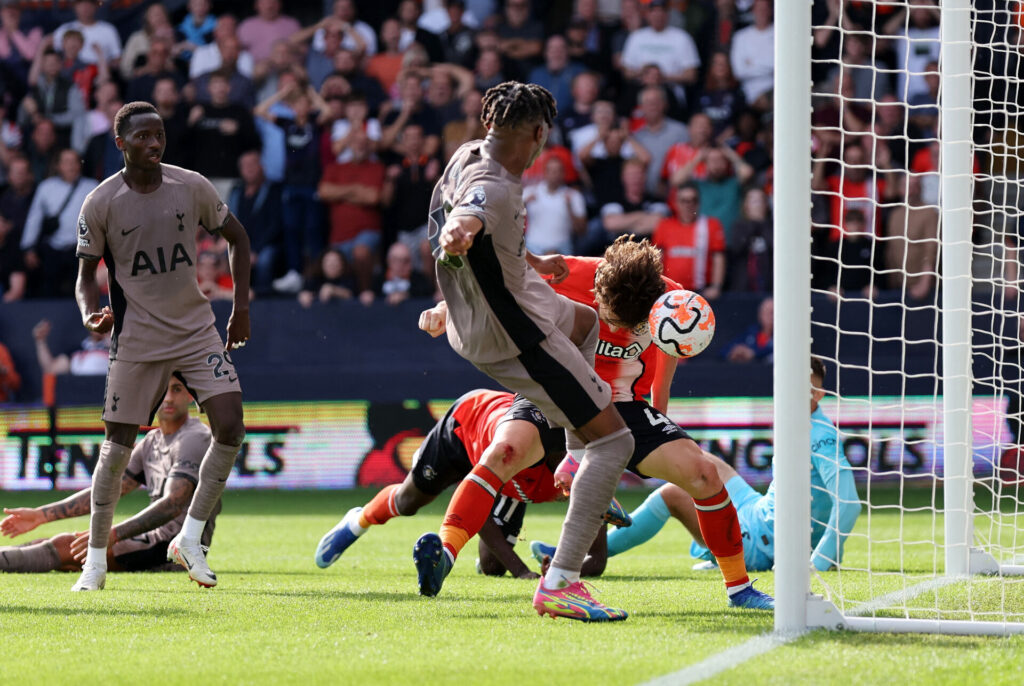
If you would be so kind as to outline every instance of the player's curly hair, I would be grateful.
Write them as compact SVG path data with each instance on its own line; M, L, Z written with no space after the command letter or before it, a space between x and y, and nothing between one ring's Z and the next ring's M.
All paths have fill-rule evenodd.
M526 84L514 81L507 81L488 89L483 98L481 120L486 127L514 128L523 123L530 123L543 121L549 126L553 125L557 112L555 100L551 93L543 87L535 84Z
M114 124L114 129L116 136L123 138L127 132L130 122L131 117L139 114L148 113L159 114L155 106L148 102L140 101L133 101L122 106L115 115Z
M639 241L631 234L619 236L605 251L603 263L597 267L594 290L596 301L607 309L623 325L633 328L646 321L653 304L665 291L666 286L662 276L662 252L646 239Z

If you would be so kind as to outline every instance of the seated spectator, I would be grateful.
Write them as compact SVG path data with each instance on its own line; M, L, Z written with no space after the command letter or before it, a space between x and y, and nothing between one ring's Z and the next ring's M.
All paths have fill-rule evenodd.
M601 206L600 211L600 226L604 234L603 241L605 246L609 245L620 235L632 233L641 236L650 236L660 221L672 214L666 203L654 196L647 193L645 188L646 172L644 165L638 160L630 160L623 163L621 174L622 194Z
M598 16L598 3L592 0L575 3L575 12L565 32L570 58L584 65L587 69L601 73L609 73L611 69L611 27L601 22Z
M78 260L75 254L78 236L78 218L86 196L98 185L95 180L82 177L80 160L77 151L66 149L60 152L57 174L46 179L39 184L29 210L21 242L25 265L40 295L47 297L67 297L72 295L78 269Z
M213 72L204 73L193 80L196 102L205 103L210 102L209 81L216 72L226 77L229 82L228 101L249 107L254 104L256 95L251 70L247 73L242 71L242 59L244 55L241 51L241 44L235 36L230 35L219 39L214 46L218 51L220 67Z
M361 69L358 54L342 46L334 56L334 70L329 78L341 77L344 85L342 95L348 95L354 93L361 93L365 98L372 116L382 117L381 107L387 100L388 96L378 81L374 78L369 76ZM414 51L410 49L410 54Z
M938 235L939 215L938 208L924 204L922 197L920 176L905 175L906 204L897 204L890 212L884 241L885 263L888 274L887 288L905 292L911 299L921 301L927 299L934 291L938 268Z
M183 167L188 166L189 149L185 142L188 135L188 108L181 100L180 91L175 80L166 78L157 80L154 86L152 97L152 101L164 122L166 147L162 160L165 164L170 164Z
M20 234L14 234L14 223L0 212L0 301L7 303L19 300L24 297L26 288L26 274L19 242Z
M600 95L600 76L592 72L582 72L573 77L571 89L570 105L565 108L559 107L557 118L557 125L563 141L568 141L573 131L592 123L592 113L593 107Z
M189 66L189 78L194 80L205 74L211 73L223 67L222 45L227 40L232 38L236 47L233 51L237 56L235 69L244 76L251 78L253 73L254 59L248 51L241 49L241 43L237 36L237 20L233 15L225 14L217 19L213 34L213 42L194 49Z
M331 150L336 162L341 163L351 162L353 156L350 148L351 142L357 138L365 138L370 145L371 151L375 150L381 138L382 130L380 123L376 118L369 117L369 107L365 96L359 92L354 92L345 99L344 117L333 122L330 135L331 145Z
M316 299L323 304L333 300L344 300L351 299L356 286L345 257L343 253L334 249L328 249L322 255L313 276L307 280L298 295L298 301L302 307L309 308Z
M7 184L5 188L0 194L0 215L6 218L11 224L9 239L15 246L19 246L24 227L33 198L35 187L35 181L29 159L20 153L12 153L7 163Z
M686 126L679 122L666 117L667 99L662 89L654 87L641 90L639 97L639 104L644 120L643 125L634 131L634 137L652 156L646 172L646 193L665 198L662 179L662 172L667 154L674 145L684 143L690 139Z
M728 243L730 260L727 272L731 291L766 293L771 292L773 285L773 245L774 237L772 220L769 213L768 202L765 192L759 188L750 188L745 193L740 217L733 225Z
M64 33L62 45L60 51L62 59L61 75L75 84L82 93L83 102L90 102L94 86L110 81L109 67L105 58L98 54L96 63L87 63L81 59L81 51L84 46L84 38L81 33L76 30L69 30ZM30 72L30 81L32 76Z
M221 300L233 300L233 281L221 254L213 251L201 251L197 257L196 272L200 290L210 301Z
M358 136L351 142L352 161L344 163L332 162L326 166L318 190L319 197L327 205L329 214L329 246L341 251L352 266L359 293L370 288L381 240L381 219L379 207L385 172L384 166L379 162L370 159L370 144L365 136Z
M125 104L119 100L112 100L105 105L106 113L109 123L105 132L95 135L90 139L85 152L83 166L83 174L88 177L100 182L121 170L124 166L124 154L116 145L113 123L117 112Z
M37 26L33 26L26 31L21 28L21 10L18 4L13 2L5 2L0 5L0 63L24 86L27 82L27 64L31 62L39 50L43 40L43 30Z
M399 47L400 51L405 51L415 43L425 50L429 63L442 63L444 59L444 52L438 35L440 26L436 27L429 27L430 17L424 23L420 0L401 0L398 5L397 17L400 23L400 38ZM442 18L447 19L447 15Z
M677 217L662 219L655 228L651 239L653 244L662 249L663 257L664 275L678 282L686 289L700 292L709 300L715 300L720 294L725 278L725 245L724 233L718 220L700 214L700 191L693 182L680 186L675 193L677 208Z
M380 203L387 213L387 229L385 239L388 244L397 239L406 244L413 255L415 268L429 274L433 284L434 262L427 234L427 218L434 188L443 170L441 163L436 157L430 157L425 154L426 141L421 127L410 123L402 132L399 142L403 155L402 161L389 165Z
M892 93L892 87L887 74L882 73L872 54L872 44L868 37L861 33L851 32L843 39L843 54L840 61L844 72L844 77L852 81L852 96L861 100L877 100Z
M40 119L35 124L30 137L25 146L25 153L31 169L32 175L35 179L44 179L50 176L52 171L56 166L59 155L62 149L58 144L56 128L49 119Z
M9 403L14 401L17 393L21 386L21 377L15 366L13 358L6 346L0 343L0 403ZM4 220L0 218L0 225Z
M26 131L37 125L44 119L50 121L55 128L58 145L63 148L69 147L73 139L72 131L74 126L84 124L85 104L81 91L71 81L60 74L62 61L60 55L51 48L46 48L40 54L38 71L38 78L33 81L30 76L30 90L21 102L18 114L18 124ZM83 0L79 0L78 4L90 4Z
M526 248L535 255L554 254L576 254L574 247L576 239L586 233L586 206L582 195L565 184L565 171L563 163L553 156L546 161L544 182L529 186L524 190L523 199L527 214L525 240Z
M747 109L738 114L734 135L727 141L727 145L734 150L748 164L758 173L766 171L771 163L771 156L760 139L761 131L761 123L757 114L752 110Z
M644 65L638 79L625 82L619 89L619 99L617 103L617 107L620 113L629 117L633 128L642 126L644 122L644 115L643 110L638 104L640 93L647 88L658 88L664 95L666 106L666 113L669 118L680 121L686 119L686 103L685 92L681 90L677 93L676 89L666 80L663 73L657 64Z
M666 154L661 173L663 180L667 181L669 186L674 188L689 180L698 180L707 177L706 152L713 144L713 126L709 115L698 113L692 116L689 123L689 141L673 145ZM705 154L695 162L702 150Z
M195 49L209 44L213 41L216 24L216 19L211 13L211 0L188 0L187 6L188 12L182 21L177 27L177 31L182 39L182 51L181 55L186 61L190 59Z
M474 66L475 87L484 93L489 89L507 80L504 69L500 52L494 48L480 50Z
M702 165L707 169L704 179L695 180L700 193L702 210L707 216L717 218L723 227L728 243L731 233L731 229L736 219L741 199L741 187L753 176L753 169L747 164L731 149L725 146L719 147L715 146L700 149L688 163L679 169L673 180L683 183L690 181L695 169Z
M771 107L770 95L774 85L774 25L772 21L772 0L755 0L753 7L754 24L739 31L735 34L732 41L731 56L732 70L742 86L746 102L760 111L769 111Z
M543 25L531 16L531 0L507 0L503 16L496 29L499 40L498 48L510 71L510 77L520 80L526 80L535 62L541 55L543 47L544 31Z
M720 142L726 140L734 134L733 127L738 115L745 107L744 93L733 74L728 53L718 50L712 57L704 85L697 99L697 109L711 119L713 139Z
M447 27L438 34L442 49L444 62L459 65L466 68L472 68L476 58L476 49L474 41L474 30L465 23L465 2L461 0L448 0L445 4L449 22Z
M384 298L388 305L397 305L411 298L430 297L434 292L434 287L424 274L414 269L412 255L408 246L400 241L396 241L390 247L387 254L385 271L374 278L373 288L360 292L359 299L365 305L369 305L377 298Z
M767 297L759 304L757 316L757 323L753 324L735 339L722 349L722 355L729 363L740 363L759 362L769 364L773 363L773 324L774 306L772 297Z
M905 5L885 26L885 32L891 36L896 55L897 83L896 96L906 103L919 93L927 92L928 88L924 77L928 63L939 60L941 42L939 25L940 13L934 0L911 0L908 9ZM909 10L909 22L906 16Z
M255 63L252 80L255 91L256 102L261 102L269 98L283 87L282 79L288 74L298 77L301 72L301 66L296 49L287 40L280 40L271 47L269 58Z
M73 8L77 20L60 25L53 34L53 45L62 45L63 34L68 30L77 30L85 37L85 43L81 55L83 61L91 63L98 60L101 53L111 65L115 66L121 55L122 46L120 37L116 28L110 23L96 19L99 0L75 0Z
M268 59L274 46L281 41L286 41L292 35L300 31L302 27L294 18L281 14L281 0L255 0L256 15L246 19L238 25L237 35L242 45L252 56L256 64Z
M553 157L558 158L563 164L566 183L575 187L582 181L579 172L575 166L577 162L573 154L568 148L554 143L549 137L542 152L538 156L531 166L526 169L521 177L524 187L535 183L539 183L543 181L548 160Z
M461 118L450 122L443 129L442 137L444 144L444 158L446 162L461 145L471 140L483 139L487 135L487 130L480 119L482 112L482 93L474 88L466 92L461 98Z
M33 327L32 332L35 344L38 363L43 373L55 375L68 374L79 376L97 376L106 374L109 361L110 333L102 334L91 332L79 345L53 356L47 340L52 327L48 320L43 319Z
M652 63L657 65L670 83L680 85L690 85L696 83L701 62L694 39L685 31L669 25L669 16L666 0L652 0L645 5L646 26L630 33L622 49L621 65L627 79L638 80L643 67Z
M133 70L131 79L128 81L125 93L129 101L143 100L147 101L151 100L155 83L161 79L172 79L179 88L184 85L184 81L178 72L172 54L173 44L170 38L160 35L154 35L149 42L149 48L145 55L143 64Z
M154 3L147 8L143 16L143 23L141 28L130 35L125 43L120 62L119 69L122 79L126 82L137 76L138 70L147 60L146 56L150 51L153 39L158 38L168 41L173 47L174 37L174 31L166 8L161 3ZM173 50L168 49L168 57Z
M875 169L867 164L865 149L859 144L848 144L842 154L843 167L832 174L826 176L826 166L833 150L826 140L817 152L813 168L812 188L817 191L828 191L831 208L830 217L832 241L837 241L841 234L849 232L843 221L851 209L859 209L861 219L866 222L868 231L872 233L880 233L880 204L886 192L886 181L878 177ZM877 150L888 150L883 146Z
M461 97L468 91L473 89L474 83L472 72L457 65L441 64L435 64L430 68L428 85L426 91L426 103L436 111L443 130L447 124L462 118L461 105Z
M293 48L306 52L306 68L310 82L318 89L324 80L334 69L334 58L345 43L358 54L365 53L365 40L354 26L331 15L291 36L288 41ZM313 36L322 36L322 40L316 41L316 46L307 46Z
M925 66L926 72L923 76L926 89L917 93L909 98L907 112L915 131L906 133L907 138L916 139L938 137L937 127L939 115L938 106L940 83L939 65L937 61L931 61ZM902 114L902 108L892 108Z
M283 250L283 231L281 185L267 181L260 160L260 154L256 151L248 151L239 157L239 170L241 181L232 191L228 204L239 221L244 226L249 237L251 255L252 287L260 295L270 292Z
M886 257L884 251L876 248L876 239L873 229L868 225L865 214L861 209L853 208L846 211L843 223L843 233L834 248L839 263L832 263L835 270L830 290L840 296L855 297L859 296L869 300L877 297L882 281L881 273Z
M440 149L441 123L437 111L425 101L422 83L418 75L408 73L400 79L401 97L400 106L391 110L383 118L379 153L387 152L394 156L400 156L401 152L396 146L398 136L408 123L414 123L421 127L426 138L424 153L429 157L437 155Z
M324 246L321 217L322 208L316 196L321 171L320 140L322 131L321 116L326 110L326 105L312 86L307 86L304 92L293 80L288 86L257 106L254 114L283 130L286 148L285 180L282 190L283 223L288 274L299 275L312 265ZM293 115L290 119L271 114L271 106L286 98Z
M602 198L618 197L621 193L620 180L623 161L629 159L637 159L646 166L650 161L650 154L631 134L625 119L617 121L613 103L599 100L594 106L593 123L575 130L571 135L572 147L591 180L591 186L595 197Z
M217 71L209 80L210 102L206 104L195 104L190 111L188 120L189 132L189 145L192 151L192 163L195 170L207 177L218 191L220 197L226 199L237 178L237 159L245 151L259 149L260 145L252 115L246 107L230 101L230 84L226 74Z
M584 71L584 66L570 61L566 39L561 34L553 34L546 40L544 51L544 64L533 68L529 75L528 81L542 86L549 90L555 98L557 109L561 111L570 109L573 101L572 86L574 78Z

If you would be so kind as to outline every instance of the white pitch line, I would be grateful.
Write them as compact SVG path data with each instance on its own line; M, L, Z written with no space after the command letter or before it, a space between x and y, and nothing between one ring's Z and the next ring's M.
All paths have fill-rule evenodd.
M788 643L808 633L805 631L783 634L775 632L754 637L737 646L725 650L695 664L646 682L641 686L685 686L709 679L748 660L758 657ZM965 580L968 577L939 577L915 585L908 588L882 595L849 611L849 616L859 616L871 614L878 610L906 601L923 593L941 588L950 584Z

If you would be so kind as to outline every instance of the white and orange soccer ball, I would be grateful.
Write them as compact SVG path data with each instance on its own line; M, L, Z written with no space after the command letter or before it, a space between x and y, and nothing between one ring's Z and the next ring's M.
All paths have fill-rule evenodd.
M708 347L713 338L715 330L715 315L707 300L699 294L688 290L679 289L666 292L656 301L649 314L649 326L653 342L664 352L675 357L693 357Z

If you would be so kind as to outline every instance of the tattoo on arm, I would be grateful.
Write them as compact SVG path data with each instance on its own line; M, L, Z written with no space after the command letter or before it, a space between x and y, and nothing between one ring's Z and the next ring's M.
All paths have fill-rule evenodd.
M134 516L116 526L115 531L117 540L125 540L153 530L175 518L189 505L195 487L188 479L173 478L168 480L165 489L165 495Z

